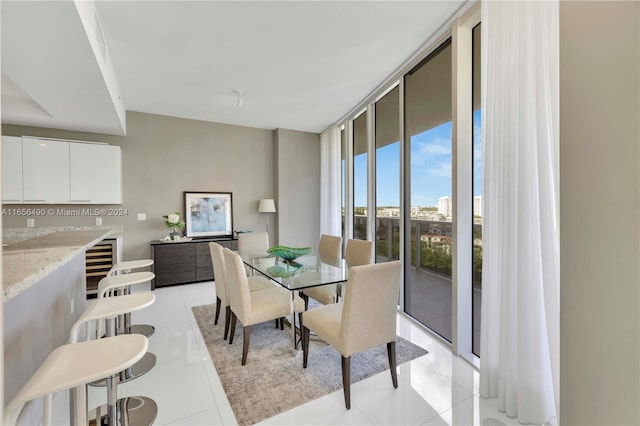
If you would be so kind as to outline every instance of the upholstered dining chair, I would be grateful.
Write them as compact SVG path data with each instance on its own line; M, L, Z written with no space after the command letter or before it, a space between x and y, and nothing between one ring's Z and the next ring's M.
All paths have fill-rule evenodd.
M342 237L322 234L319 243L317 252L322 262L332 264L340 263L342 248ZM318 287L308 288L299 294L305 302L305 310L308 309L308 301L310 297L323 304L336 303L338 295L338 288L337 284L331 284Z
M374 263L375 246L372 241L353 239L348 239L346 245L344 258L348 268L355 266L364 265ZM344 288L342 284L338 284L337 289L338 301L340 297L344 297Z
M357 266L350 268L348 281L345 286L345 296L343 302L326 305L304 312L303 343L303 368L307 367L309 348L309 335L312 330L322 339L337 350L342 355L342 368L343 388L346 408L350 410L350 367L351 355L386 343L393 386L397 389L396 353L395 349L396 333L397 303L400 285L401 269L401 261L392 261L383 263Z
M214 325L217 325L221 309L225 309L225 317L224 340L227 339L230 321L230 307L226 276L226 270L223 253L223 247L215 242L210 242L209 247L213 268L215 281L216 301L216 307ZM274 288L275 286L265 279L261 277L248 277L249 291L256 291L269 288Z
M238 233L238 253L244 258L266 256L269 248L269 236L267 232L251 232L247 233Z
M238 233L238 252L243 259L247 259L268 256L267 250L270 248L269 235L267 232L251 232L247 233ZM254 271L250 268L245 266L245 271L247 275L252 275Z
M304 304L301 298L297 296L292 301L292 294L284 288L275 286L265 289L252 292L249 289L248 278L245 273L241 257L236 253L224 247L223 252L227 276L227 289L229 294L231 319L229 340L229 344L233 343L236 323L239 319L243 327L243 346L242 365L246 364L249 345L250 330L252 325L281 318L291 314L292 302L294 313L292 321L295 333L295 312L300 313L304 310ZM298 315L302 331L302 315ZM263 277L254 277L258 279L268 280Z

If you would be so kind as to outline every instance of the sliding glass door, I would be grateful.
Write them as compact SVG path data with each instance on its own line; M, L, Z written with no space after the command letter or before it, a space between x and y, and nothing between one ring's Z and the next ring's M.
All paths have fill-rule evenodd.
M410 226L406 226L405 239L409 243L405 255L406 266L405 271L405 312L447 340L452 342L452 267L453 241L452 236L453 210L452 187L452 53L451 42L447 41L405 76L405 139L408 144L408 199L405 205L410 211Z

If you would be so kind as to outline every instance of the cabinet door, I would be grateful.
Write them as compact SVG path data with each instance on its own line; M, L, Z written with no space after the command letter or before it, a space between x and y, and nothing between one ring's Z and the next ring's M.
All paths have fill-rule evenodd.
M75 203L106 204L122 204L121 175L121 147L95 144L71 143L69 147L70 161L70 202Z
M196 280L195 253L195 245L188 243L169 243L153 246L154 272L156 276L153 284L157 287L169 285L193 282Z
M18 137L2 136L2 157L1 168L2 178L2 203L22 203L23 196L22 191L22 138Z
M199 243L194 243L196 247L196 281L208 281L214 279L214 275L210 252L208 242L197 242Z
M24 203L69 203L69 192L69 142L38 139L22 138L23 152L23 197Z

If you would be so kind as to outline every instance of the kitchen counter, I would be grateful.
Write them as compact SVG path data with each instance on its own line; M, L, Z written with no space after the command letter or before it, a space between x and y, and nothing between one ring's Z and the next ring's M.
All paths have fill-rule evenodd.
M3 299L4 303L22 293L41 280L64 265L77 255L83 254L86 250L105 238L117 236L118 230L109 227L102 229L72 230L66 231L50 232L43 235L25 239L25 234L3 247Z

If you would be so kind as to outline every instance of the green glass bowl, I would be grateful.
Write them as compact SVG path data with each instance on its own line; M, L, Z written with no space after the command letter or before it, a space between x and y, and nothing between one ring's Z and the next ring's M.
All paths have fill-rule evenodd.
M299 248L277 245L268 249L267 252L285 260L290 261L294 260L298 257L310 254L312 251L312 247L307 247Z

